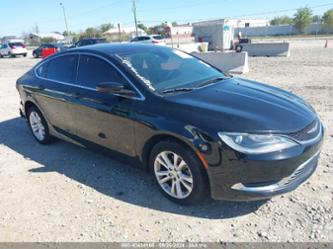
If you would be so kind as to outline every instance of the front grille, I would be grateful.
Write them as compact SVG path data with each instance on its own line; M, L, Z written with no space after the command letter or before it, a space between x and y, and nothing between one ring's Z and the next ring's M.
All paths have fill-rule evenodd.
M289 136L296 140L300 142L305 142L316 138L320 132L321 130L321 125L318 119L317 119L305 128L300 131L293 133L289 134Z

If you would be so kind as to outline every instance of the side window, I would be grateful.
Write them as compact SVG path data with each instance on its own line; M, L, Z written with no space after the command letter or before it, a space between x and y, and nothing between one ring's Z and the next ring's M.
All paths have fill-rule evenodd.
M73 55L66 55L68 56L63 56L53 59L51 59L48 63L46 78L53 80L55 80L66 83L72 83L74 80L75 72L77 61L77 56Z
M46 76L48 64L48 62L47 62L45 63L44 63L37 68L36 72L38 76L45 78Z
M77 82L79 85L94 88L101 83L115 82L122 83L126 83L125 79L109 64L105 61L99 58L93 56L81 55L79 65Z
M81 42L81 46L84 46L91 45L91 41L89 40L84 40Z

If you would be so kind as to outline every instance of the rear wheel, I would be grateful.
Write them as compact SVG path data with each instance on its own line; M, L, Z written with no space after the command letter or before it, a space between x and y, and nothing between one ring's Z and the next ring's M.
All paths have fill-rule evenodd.
M24 57L27 57L27 54L23 54Z
M50 135L47 123L45 119L39 110L34 106L33 106L29 108L27 117L30 128L32 133L34 137L39 143L44 144L48 144L52 142L53 142L54 138Z
M161 191L166 197L179 204L188 205L197 203L204 199L207 195L209 191L207 176L205 171L201 163L193 151L180 143L171 141L163 141L154 146L150 159L150 166L152 174L157 185Z

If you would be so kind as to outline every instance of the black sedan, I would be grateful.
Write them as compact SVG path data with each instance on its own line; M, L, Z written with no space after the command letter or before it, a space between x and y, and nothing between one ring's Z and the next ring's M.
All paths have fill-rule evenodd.
M227 76L209 64L183 52L169 48L149 45L115 44L90 46L70 50L51 56L37 65L18 80L17 85L22 104L21 113L27 120L34 137L40 144L47 144L53 141L55 137L89 148L98 149L117 158L124 158L150 171L157 185L165 196L181 204L193 204L210 195L215 199L246 201L264 199L293 190L310 177L316 169L323 138L323 126L312 107L300 98L287 91L252 81Z

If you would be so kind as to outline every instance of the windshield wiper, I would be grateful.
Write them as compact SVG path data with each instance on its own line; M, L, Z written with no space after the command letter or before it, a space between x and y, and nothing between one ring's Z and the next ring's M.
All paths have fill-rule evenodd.
M161 94L165 94L179 92L188 92L193 90L196 88L169 88L171 89L167 89L160 92Z
M201 87L205 86L221 81L229 79L229 77L224 77L218 76L220 77L216 77L205 81L198 85L197 87Z

